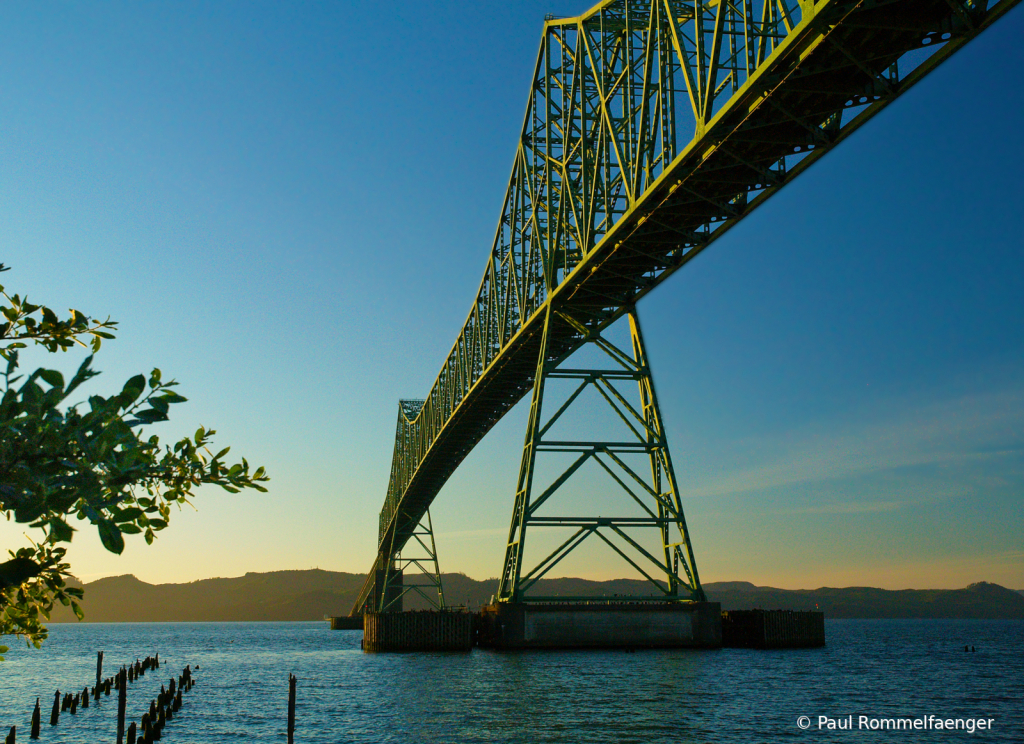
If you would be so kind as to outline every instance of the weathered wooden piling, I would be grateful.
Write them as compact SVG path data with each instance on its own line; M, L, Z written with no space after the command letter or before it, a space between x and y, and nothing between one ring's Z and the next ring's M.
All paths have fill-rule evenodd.
M12 726L8 735L5 740L5 744L16 744L16 726Z
M127 740L126 744L136 744L136 723L133 721L129 726L127 732Z
M103 651L98 651L97 654L96 682L97 687L99 685L102 678L102 669L104 653Z
M294 744L295 714L297 679L291 672L289 675L289 692L288 707L287 730L287 744Z
M50 725L57 725L59 721L60 707L61 696L59 690L56 690L55 696L50 718Z
M32 739L38 739L40 735L41 714L40 703L40 699L37 697L36 705L33 711L31 720L30 737Z
M123 669L118 673L119 685L117 724L117 744L123 744L125 728L126 700L127 690L127 675L126 670Z

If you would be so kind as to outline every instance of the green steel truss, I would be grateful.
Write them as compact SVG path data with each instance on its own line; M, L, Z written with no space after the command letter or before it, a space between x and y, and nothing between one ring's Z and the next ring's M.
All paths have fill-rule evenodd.
M445 481L490 428L533 387L542 340L550 363L558 362L625 313L633 304L1019 2L1013 0L698 0L608 0L576 18L546 20L526 114L492 248L470 313L426 399L399 417L390 483L380 516L378 557L352 611L359 612L373 592L377 574L408 539Z
M586 342L603 352L605 367L569 368L550 363L544 342L539 353L513 514L497 600L510 602L549 601L557 598L527 595L532 586L589 537L599 538L653 585L651 595L630 600L705 600L700 583L640 327L635 308L628 311L632 352L625 352L601 334L578 327ZM591 462L600 466L618 491L640 508L641 517L543 516L537 513L584 465ZM621 421L627 434L618 441L563 439L551 433L553 428L587 390L595 390ZM527 526L576 529L558 547L528 571L523 571ZM542 453L571 453L576 458L541 491L534 496L537 458ZM546 381L558 379L577 383L571 394L546 421L542 413ZM663 556L653 555L637 536L638 529L657 529ZM628 462L637 455L647 455L651 475L644 477ZM636 385L637 398L632 403L619 387L623 382ZM558 596L560 602L593 598ZM550 328L552 311L549 306L544 330ZM563 320L572 324L574 319L563 315Z
M379 612L402 610L405 595L416 592L438 611L446 607L429 509L403 547L395 551L392 559L378 581L379 585L375 610Z

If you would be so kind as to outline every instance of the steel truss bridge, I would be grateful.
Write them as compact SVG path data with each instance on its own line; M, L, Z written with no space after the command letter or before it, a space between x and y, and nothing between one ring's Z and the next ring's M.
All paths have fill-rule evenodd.
M526 394L533 396L498 600L525 601L528 587L584 539L597 535L653 582L653 599L687 601L703 596L635 313L635 303L1018 3L1011 0L607 0L576 18L546 18L521 134L494 240L469 314L426 399L400 401L390 480L379 523L378 553L352 612L393 610L411 589L443 600L428 508L440 489L477 443ZM577 532L533 570L522 563L527 525L545 526L536 509L586 461L598 462L643 510L635 521L582 517L548 519ZM596 389L637 436L630 441L552 441L541 412L545 382L560 375ZM532 483L537 457L549 450L574 453L578 459L542 493ZM606 353L611 368L565 369L561 363L589 343ZM610 325L629 315L633 349L623 350L605 338ZM662 536L659 556L628 536L631 526L654 527ZM651 473L642 478L622 452L649 457ZM424 570L429 582L416 586L403 579L403 570L413 564ZM632 405L615 382L635 384L641 403Z

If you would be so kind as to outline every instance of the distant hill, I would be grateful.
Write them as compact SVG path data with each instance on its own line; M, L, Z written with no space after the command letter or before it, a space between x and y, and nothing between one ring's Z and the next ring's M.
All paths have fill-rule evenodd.
M319 620L330 615L348 615L364 577L359 574L313 570L248 573L242 577L209 579L183 584L150 585L130 575L111 577L84 584L86 622L261 621ZM829 618L959 618L1024 619L1024 593L985 582L954 590L887 590L865 587L788 590L759 586L746 582L719 582L704 585L710 600L721 602L723 609L820 609ZM651 584L641 580L623 579L601 582L570 578L539 580L533 593L544 596L584 596L625 597L650 594ZM444 574L443 581L447 604L477 607L488 602L497 588L497 578L478 582L462 574ZM427 608L426 601L414 593L406 596L406 609ZM62 607L53 613L53 622L74 622L72 612Z
M104 578L84 585L85 595L82 605L88 622L261 621L321 620L325 615L348 613L362 584L364 575L314 570L249 573L241 577L207 579L184 584L148 584L131 575ZM61 607L53 613L53 622L72 622L75 618L68 609Z

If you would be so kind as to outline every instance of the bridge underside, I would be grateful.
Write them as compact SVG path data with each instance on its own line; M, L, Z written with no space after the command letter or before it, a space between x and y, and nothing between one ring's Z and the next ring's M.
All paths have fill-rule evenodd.
M381 515L378 556L352 612L359 613L373 592L374 578L410 538L437 493L474 446L533 387L542 340L550 363L558 363L586 342L586 332L602 331L666 278L1015 5L1017 1L908 0L847 2L633 2L619 0L601 4L581 17L547 21L522 137L495 242L474 307L429 396L418 410L400 415L389 491ZM544 338L544 321L551 309L551 322Z

